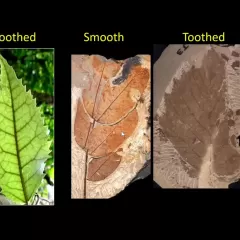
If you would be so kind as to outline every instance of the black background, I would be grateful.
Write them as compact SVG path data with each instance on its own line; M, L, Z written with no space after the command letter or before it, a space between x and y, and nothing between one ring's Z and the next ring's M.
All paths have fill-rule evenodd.
M99 54L109 58L122 59L139 54L151 54L153 63L160 56L161 52L168 44L164 44L158 49L153 49L153 43L160 42L179 43L183 43L182 31L173 31L161 34L157 33L146 33L130 31L128 32L121 29L114 29L114 31L91 31L88 29L82 30L69 30L65 33L55 30L43 32L37 31L37 41L33 43L12 43L1 42L1 48L55 48L55 154L55 206L45 207L26 207L30 209L36 208L47 209L51 208L56 209L64 207L79 207L83 209L88 206L91 207L95 205L106 206L110 206L113 202L117 203L116 207L128 205L135 206L142 206L142 210L147 206L158 204L170 204L173 208L177 203L177 201L184 201L183 194L192 199L197 200L202 193L208 193L211 199L221 198L222 194L228 192L227 190L176 190L167 190L159 189L157 185L153 185L152 176L147 177L146 179L137 181L132 184L124 191L115 197L109 200L71 200L71 54ZM83 43L83 33L86 31L95 34L97 33L104 34L116 32L120 32L125 35L125 41L116 43ZM226 32L226 42L231 43L240 42L240 32ZM32 31L26 32L22 31L21 34L32 34ZM240 194L237 192L231 192L236 197ZM8 31L9 35L15 31ZM223 33L223 30L218 32Z
M133 44L129 43L107 44L102 44L97 43L93 44L86 43L84 44L79 44L79 48L69 49L70 50L65 49L65 54L69 56L70 58L68 62L70 72L65 74L68 75L68 80L71 75L71 54L97 54L105 56L107 58L121 59L125 59L134 56L138 54L152 54L152 44ZM151 194L152 184L153 180L152 179L152 174L146 178L138 180L134 182L127 186L125 190L121 192L110 200L111 201L130 199L136 199L143 198L141 199L150 198ZM81 202L78 201L92 201L90 202L103 201L101 200L80 200L72 199L71 204L77 205ZM55 127L55 136L57 136L57 131ZM59 172L59 165L55 173ZM59 88L58 84L55 84L56 88ZM57 116L55 122L57 125ZM57 202L57 194L55 198ZM58 111L57 107L55 111ZM59 148L55 146L56 149ZM55 181L57 182L57 177Z

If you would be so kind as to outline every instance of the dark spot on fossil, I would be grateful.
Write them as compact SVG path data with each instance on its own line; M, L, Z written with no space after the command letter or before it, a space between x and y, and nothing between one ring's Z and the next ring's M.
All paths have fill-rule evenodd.
M199 170L194 168L190 168L192 169L188 169L187 173L191 178L195 178L198 177Z
M234 122L231 118L229 121L228 119L228 126L230 126L230 127L235 125L235 120Z
M144 97L142 95L139 100L140 103L144 103Z
M235 134L234 136L233 134L230 138L230 141L233 146L236 147L237 143Z
M240 146L240 135L236 138L238 141L238 146Z
M148 123L147 122L148 125L147 126L148 130L151 126L151 116L150 118L151 114L151 108L150 105L148 109L149 115L149 117L147 117Z
M166 136L162 130L163 129L158 128L157 130L159 137L161 141L167 141L167 137Z
M155 115L153 120L156 121L160 120L159 119L159 115L157 114Z
M228 117L232 117L233 115L233 111L230 109L227 110L227 115Z
M112 81L113 85L119 85L125 81L128 77L131 71L132 67L136 66L141 64L140 57L137 56L130 58L126 60L125 65L124 63L123 68L121 76Z
M237 57L239 57L240 55L240 54L235 51L232 51L232 56Z
M237 110L236 111L236 115L240 115L240 109L239 109Z
M225 54L221 54L221 56L224 60L228 61L229 59Z
M240 61L236 60L238 61L236 61L232 63L232 67L235 71L237 67L240 67Z
M191 70L194 70L196 68L194 64L191 68Z
M150 117L146 117L147 123L147 128L148 130L151 126L151 118Z

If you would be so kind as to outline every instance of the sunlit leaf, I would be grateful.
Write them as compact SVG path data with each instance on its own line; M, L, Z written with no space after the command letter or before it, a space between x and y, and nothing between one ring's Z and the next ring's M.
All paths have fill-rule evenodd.
M41 117L40 109L36 107L36 102L31 95L30 91L26 92L26 87L22 85L22 81L17 79L16 75L13 69L1 55L0 57L1 73L0 78L1 82L0 83L1 88L0 97L0 185L2 189L2 193L9 199L17 203L28 203L31 198L39 186L43 177L44 163L47 159L50 151L49 149L51 142L48 141L47 127L43 125L43 120Z
M52 167L48 172L50 178L53 179L54 179L54 167Z

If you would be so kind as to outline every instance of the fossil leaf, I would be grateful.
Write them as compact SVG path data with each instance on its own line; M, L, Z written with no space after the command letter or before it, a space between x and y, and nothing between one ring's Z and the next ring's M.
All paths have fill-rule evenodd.
M115 151L133 132L137 125L138 121L138 117L136 109L130 112L128 116L118 123L113 125L108 125L96 124L95 128L91 122L90 122L86 112L84 111L82 103L81 104L81 100L78 105L78 109L75 124L75 129L76 141L83 149L87 150L90 155L94 157L103 157Z
M86 178L90 181L99 181L104 179L113 173L118 166L122 158L118 153L121 149L120 147L132 134L136 128L139 120L138 113L136 109L137 103L149 82L149 70L141 66L140 58L138 56L130 58L124 61L107 61L98 56L89 56L89 63L94 67L94 71L88 85L82 91L82 96L79 100L75 119L74 130L75 139L77 143L86 153L89 164Z
M22 85L22 81L17 78L13 69L1 55L0 58L0 65L1 69L0 82L1 89L0 94L0 186L4 195L9 199L16 203L25 203L27 204L39 186L43 177L44 163L48 158L50 143L48 140L47 127L43 125L43 120L39 108L36 107L36 102L31 95L30 91L26 92L26 88Z
M121 160L121 156L116 153L114 153L107 156L93 159L89 164L89 169L87 179L93 181L97 181L101 180L105 178L113 172L118 166Z
M137 101L132 101L134 97L138 98L138 96L133 96L132 89L139 90L138 95L140 96L146 88L148 81L149 77L149 73L147 69L142 68L140 61L138 56L128 59L123 65L121 70L121 63L113 62L108 62L106 63L99 60L97 56L92 56L93 66L97 67L96 68L96 72L94 77L89 88L84 90L83 91L83 103L88 114L94 119L98 122L107 124L111 124L116 122L120 120L126 116L135 106ZM110 81L108 80L117 74L120 69L120 75L115 77L114 80Z
M227 107L226 97L227 91L225 61L214 49L210 49L203 58L201 66L197 67L193 65L191 69L183 73L179 79L174 79L171 92L165 93L164 100L164 109L159 116L158 120L161 128L165 136L171 143L179 154L181 163L185 170L191 178L197 178L200 182L202 178L207 178L208 183L212 172L218 176L224 178L228 176L234 175L240 166L240 154L231 142L234 142L229 133L231 127L234 126L234 121L231 120L232 114L228 114L233 111ZM206 177L206 171L210 171L210 173Z

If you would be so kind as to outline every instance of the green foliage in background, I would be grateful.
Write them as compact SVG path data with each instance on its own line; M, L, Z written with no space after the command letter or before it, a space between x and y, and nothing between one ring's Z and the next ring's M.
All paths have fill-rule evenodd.
M49 138L52 141L50 157L46 163L46 171L50 177L53 182L54 180L54 159L53 155L54 137L54 108L53 104L54 88L54 49L0 49L0 53L8 62L14 69L18 78L22 78L23 85L26 85L27 90L30 89L33 95L37 101L37 106L40 106L42 114L43 114L45 123L50 131ZM46 181L44 180L39 190L39 194L43 197L47 197L46 185Z

